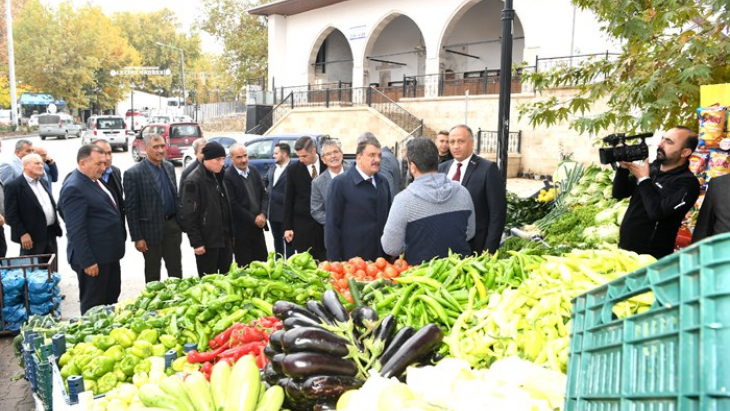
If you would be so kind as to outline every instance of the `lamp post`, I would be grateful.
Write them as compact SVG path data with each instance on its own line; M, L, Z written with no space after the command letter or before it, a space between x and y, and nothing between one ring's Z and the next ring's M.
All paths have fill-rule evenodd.
M181 48L159 42L156 42L155 44L162 47L166 47L174 49L180 51L180 63L181 83L182 87L183 107L186 105L186 89L185 84L184 61L184 50Z
M161 96L164 91L162 88L157 88L159 89L155 89L155 91L158 95L158 112L162 112L161 100Z
M8 74L10 90L11 114L11 126L18 127L18 108L16 84L15 72L14 51L13 31L11 7L11 0L6 0L6 32L7 38L8 68Z

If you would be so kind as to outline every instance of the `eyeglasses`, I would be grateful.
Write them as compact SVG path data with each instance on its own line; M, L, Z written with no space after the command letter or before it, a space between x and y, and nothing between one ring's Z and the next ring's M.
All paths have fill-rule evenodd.
M327 153L323 153L323 155L322 156L326 158L329 157L334 156L332 155L337 155L341 154L341 151L337 150Z

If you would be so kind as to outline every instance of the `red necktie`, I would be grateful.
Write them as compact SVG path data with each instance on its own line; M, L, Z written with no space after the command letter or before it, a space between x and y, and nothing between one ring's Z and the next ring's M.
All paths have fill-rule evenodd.
M462 163L457 163L457 169L455 173L452 178L453 181L460 182L461 178L461 171Z

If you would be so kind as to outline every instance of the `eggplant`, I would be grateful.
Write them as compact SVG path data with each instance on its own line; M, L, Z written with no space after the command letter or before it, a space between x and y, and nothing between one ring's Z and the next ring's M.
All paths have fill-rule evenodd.
M407 326L398 330L390 341L391 342L386 343L384 350L379 359L381 366L387 362L395 353L409 338L415 334L415 330L411 326Z
M272 367L275 372L279 374L284 374L283 369L283 362L286 356L286 354L281 353L276 355L271 359L270 364L272 364Z
M320 321L325 323L329 325L334 325L335 319L333 315L328 312L322 304L317 301L311 300L306 303L307 309L318 317L319 317Z
M283 350L281 342L283 336L285 332L284 330L277 330L270 335L269 340L269 344L272 348L278 352L283 352Z
M375 342L379 342L379 341L383 343L383 351L385 349L393 338L395 329L397 325L397 319L392 315L388 315L383 318L378 327L374 333L374 337Z
M337 293L333 289L328 289L323 293L322 298L322 304L330 314L334 317L336 321L343 323L347 322L349 318L347 311L340 301Z
M277 383L283 376L282 374L276 372L273 367L273 364L270 362L266 364L263 370L263 378L267 383L272 385Z
M288 331L295 328L300 327L318 327L321 323L313 321L311 319L294 314L287 318L283 322L284 330Z
M314 411L335 411L337 410L336 405L336 403L332 403L329 402L325 403L318 403L314 405L313 410Z
M301 386L303 395L308 398L317 399L325 403L331 401L337 401L344 392L362 387L364 381L358 378L352 377L325 375L318 375L306 379Z
M306 352L313 352L331 355L335 357L344 357L349 353L350 349L349 341L328 331L318 327L298 327L286 332L282 339L282 346L285 353Z
M295 411L307 411L312 410L316 403L316 400L309 399L304 396L302 390L302 381L297 379L287 378L282 378L277 384L283 388L285 392L285 407Z
M289 317L295 313L308 318L316 322L320 322L319 318L316 315L305 308L293 303L287 301L279 300L272 305L272 312L274 316L282 321Z
M434 324L427 324L419 330L402 345L397 350L388 361L383 364L379 374L385 378L400 377L407 367L437 347L443 339L444 335L440 327Z
M372 323L377 322L379 318L377 312L373 308L366 306L360 306L352 310L349 317L353 320L354 326L362 328L369 329Z
M270 344L267 344L264 348L263 352L264 352L265 357L270 360L276 355L280 353L281 352L276 351Z
M305 353L294 353L286 355L282 363L283 374L290 377L308 377L318 375L328 375L355 376L358 371L356 364L352 361L334 357L329 355L316 353L307 352Z

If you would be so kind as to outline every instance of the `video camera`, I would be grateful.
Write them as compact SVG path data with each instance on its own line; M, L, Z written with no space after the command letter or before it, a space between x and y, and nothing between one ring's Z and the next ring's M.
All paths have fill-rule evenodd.
M653 133L644 133L630 136L626 136L623 132L618 134L612 134L607 136L602 139L603 142L609 145L609 147L604 147L599 149L599 155L601 164L613 164L617 162L631 162L648 158L649 154L648 146L645 141L645 139L653 136ZM627 145L626 140L641 139L640 143L632 145Z

